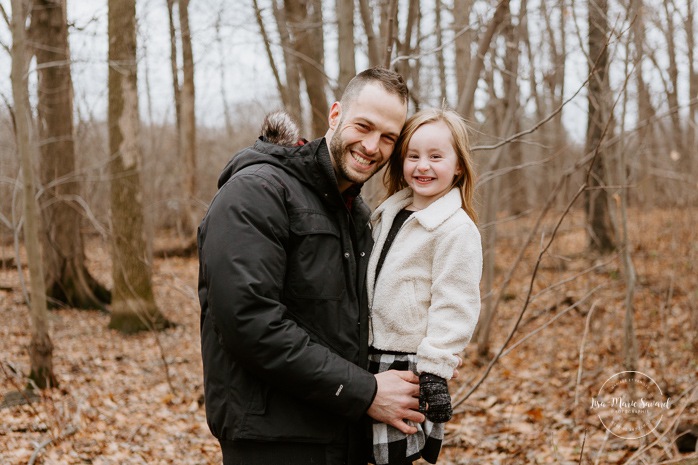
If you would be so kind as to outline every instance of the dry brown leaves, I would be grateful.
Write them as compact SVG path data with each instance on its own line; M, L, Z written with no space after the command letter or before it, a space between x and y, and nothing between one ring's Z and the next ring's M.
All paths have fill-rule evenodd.
M689 457L674 448L672 428L678 418L698 424L698 337L697 211L677 209L630 212L632 255L639 279L634 300L640 371L654 377L673 404L655 431L641 439L627 440L609 435L589 405L608 377L623 370L624 270L618 257L592 257L587 254L582 215L569 215L543 261L533 286L533 298L510 345L520 344L500 360L480 388L458 408L456 417L447 426L447 440L439 464L570 464L663 463ZM180 326L160 333L125 336L106 329L109 317L101 313L64 309L50 313L55 369L61 387L45 393L38 403L0 410L0 464L27 464L36 452L36 464L198 464L221 463L217 443L208 430L200 400L202 384L198 329L199 310L196 295L196 259L157 259L154 270L155 297L163 313ZM0 269L0 292L0 351L6 374L0 373L0 395L24 386L28 369L29 320L16 269ZM493 326L491 352L497 352L522 308L542 239L532 245L509 287ZM501 279L514 259L532 220L523 219L499 225L497 248L497 276ZM475 342L466 351L460 378L451 382L452 393L473 384L483 372L487 362L478 358ZM108 285L110 274L108 250L96 239L89 246L90 270ZM169 370L172 386L168 384L165 370ZM589 330L581 347L588 318ZM12 255L10 248L3 250L4 256ZM546 227L546 239L553 226Z

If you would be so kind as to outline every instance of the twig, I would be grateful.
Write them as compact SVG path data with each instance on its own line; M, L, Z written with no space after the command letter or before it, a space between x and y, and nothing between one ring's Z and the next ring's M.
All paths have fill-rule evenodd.
M604 440L596 456L595 460L594 465L599 465L599 462L601 455L610 436L610 430L607 429L604 438Z
M580 453L579 459L578 463L581 465L582 463L584 450L586 439L587 434L587 430L585 428L584 433L584 435Z
M594 301L592 304L586 319L584 332L580 346L579 360L579 364L575 388L575 396L574 405L576 408L578 404L579 394L579 386L581 382L583 367L584 348L590 325L591 318L594 311L596 307L597 301Z
M468 398L485 380L511 340L517 330L525 312L529 305L533 287L542 258L552 243L563 220L569 212L571 207L584 190L586 182L580 188L571 201L559 219L546 246L539 253L530 281L526 299L523 306L513 327L510 331L506 339L498 352L488 365L484 373L472 388L468 392L464 397L454 402L453 407L455 408Z
M9 375L5 369L5 363L0 363L0 367L6 379L10 382L17 392L18 392L24 397L27 402L27 404L35 417L38 417L43 423L47 424L47 422L42 418L40 413L35 409L33 405L25 391L18 384L14 378Z
M177 392L173 384L169 371L169 364L166 359L165 352L160 340L159 335L157 329L152 331L157 345L159 349L160 358L161 358L164 368L166 379L172 395L176 395Z
M28 462L28 465L33 465L35 462L40 452L54 440L50 438L38 444L36 442L35 444L35 449L30 458Z
M686 395L691 391L689 399L685 402L681 409L672 422L658 438L654 441L637 450L631 457L629 457L626 463L632 463L633 460L637 458L647 450L653 447L671 431L673 431L675 425L680 418L683 412L692 402L692 397L698 390L698 383L686 389L678 398L679 400Z
M38 444L34 443L36 447L30 458L27 465L33 465L41 452L45 447L54 442L58 442L76 433L78 430L75 426L71 425L71 427L62 434L54 439L55 438L50 438Z
M0 15L6 23L8 27L11 26L11 22L7 13L2 4L0 4Z
M605 284L601 284L590 291L580 299L580 300L569 306L542 325L523 337L501 354L501 358L507 355L524 342L550 325L570 311L576 308L597 291L607 286Z
M526 297L524 304L513 327L501 347L497 355L491 360L482 376L478 381L468 392L464 397L453 404L454 408L466 400L485 380L513 337L519 326L525 312L530 304L533 287L543 257L552 244L560 227L570 210L572 206L586 189L589 184L589 180L593 166L600 153L601 143L598 143L593 153L587 171L585 180L560 216L554 228L548 241L539 253L530 279ZM610 125L611 119L609 117L600 137L600 141L603 141ZM550 208L551 200L545 208ZM507 276L510 280L513 271ZM615 105L616 101L611 109L611 115ZM561 186L561 179L556 187ZM500 292L499 299L503 293ZM520 254L523 255L523 248Z
M617 256L612 256L609 260L599 263L579 272L576 274L548 286L532 296L531 301L533 302L546 293L551 291L562 285L575 280L580 277L586 274L596 270L604 267L610 263L616 260Z

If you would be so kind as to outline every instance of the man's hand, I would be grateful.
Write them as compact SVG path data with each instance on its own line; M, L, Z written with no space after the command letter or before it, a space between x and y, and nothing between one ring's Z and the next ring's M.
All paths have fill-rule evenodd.
M417 423L421 423L425 420L425 416L418 412L419 404L419 378L413 372L390 370L375 375L377 383L377 394L367 412L369 416L378 421L391 425L406 434L413 434L417 432L416 428L407 424L404 420L411 420Z

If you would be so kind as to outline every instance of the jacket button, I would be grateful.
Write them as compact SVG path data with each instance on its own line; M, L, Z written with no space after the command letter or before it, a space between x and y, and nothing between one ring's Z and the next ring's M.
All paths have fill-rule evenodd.
M362 257L366 256L365 255L365 252L361 252L360 255Z
M349 252L345 252L344 255L344 257L348 259L350 256Z

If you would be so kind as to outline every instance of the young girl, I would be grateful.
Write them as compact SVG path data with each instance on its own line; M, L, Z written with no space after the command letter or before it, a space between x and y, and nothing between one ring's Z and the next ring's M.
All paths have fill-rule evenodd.
M408 422L419 429L415 435L406 435L390 425L373 422L373 464L408 464L421 457L429 463L435 463L441 447L445 423L453 415L447 384L458 363L457 353L462 351L471 338L479 316L480 304L479 284L482 270L481 242L473 206L474 174L469 151L467 128L462 118L453 110L431 109L418 112L408 119L389 162L384 178L389 196L373 214L375 244L369 261L367 282L371 316L370 372L377 373L392 369L413 371L420 376L420 409L427 419L422 425Z

